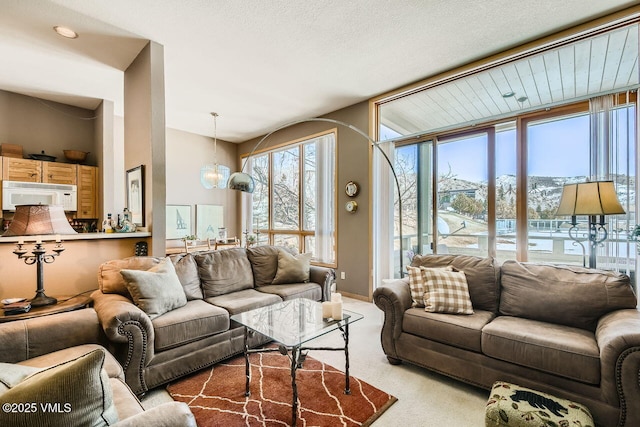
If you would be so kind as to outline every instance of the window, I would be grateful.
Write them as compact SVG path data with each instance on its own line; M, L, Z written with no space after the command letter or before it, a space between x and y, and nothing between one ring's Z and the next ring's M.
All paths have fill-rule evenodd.
M627 214L607 216L608 240L598 250L598 267L632 273L635 269L635 253L626 236L636 223L635 215L636 99L628 94L607 97L614 100L610 109L594 108L585 102L522 116L513 121L496 124L483 129L442 135L426 141L397 146L395 154L395 168L402 186L404 239L409 253L445 253L495 257L501 262L508 259L583 265L588 257L587 227L588 217L578 217L581 245L569 237L569 219L555 216L564 184L594 180L613 180L620 201ZM594 138L594 121L606 120L607 136ZM431 207L432 187L436 190L435 207ZM438 245L431 244L435 233Z
M250 215L244 216L250 218L247 229L251 228L258 236L258 243L269 244L294 248L301 252L309 252L313 254L313 259L316 263L333 266L336 262L335 241L335 154L335 130L285 145L284 147L262 152L249 158L247 166L255 181L255 190L244 207Z

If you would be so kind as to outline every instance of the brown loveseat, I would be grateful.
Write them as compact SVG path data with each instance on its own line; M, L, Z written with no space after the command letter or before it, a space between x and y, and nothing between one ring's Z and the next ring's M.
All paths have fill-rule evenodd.
M101 344L106 342L95 312L91 307L86 309L25 320L18 320L0 324L0 362L11 365L0 365L0 401L3 405L15 403L14 411L3 410L0 414L0 425L66 425L70 427L77 425L106 425L100 418L111 419L114 415L111 401L119 421L114 425L120 427L149 426L160 427L196 427L196 422L187 405L181 402L168 402L145 411L137 398L125 383L122 368ZM89 370L85 370L89 358L95 358L93 370L104 371L103 376L91 375ZM4 390L8 382L12 382L13 397ZM54 368L59 378L52 378ZM17 393L15 387L20 385L22 389ZM29 389L28 396L24 387ZM42 369L40 373L33 372Z
M381 335L382 347L391 363L409 362L487 389L497 380L507 381L584 404L590 409L597 424L603 426L640 426L640 313L636 307L637 301L627 275L579 267L506 261L501 267L492 259L458 255L428 255L414 257L412 266L441 267L450 265L465 273L473 311L470 315L434 313L414 307L408 279L396 280L377 288L374 293L375 304L384 312L384 322Z
M99 289L92 294L94 306L106 335L111 342L111 350L124 368L126 381L135 393L140 395L153 388L242 352L243 348L243 329L230 320L230 315L300 297L321 301L329 298L331 285L335 277L333 269L310 265L307 279L291 282L282 273L284 249L272 246L257 246L249 249L241 248L172 255L170 257L186 297L186 304L153 318L133 303L120 270L146 270L160 263L165 258L145 257L134 257L107 262L101 266L98 275ZM264 342L264 336L254 335L248 344L255 346Z

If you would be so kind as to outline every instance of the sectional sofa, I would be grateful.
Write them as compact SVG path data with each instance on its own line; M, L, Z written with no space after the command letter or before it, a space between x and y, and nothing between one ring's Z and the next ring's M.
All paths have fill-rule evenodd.
M318 301L329 299L331 286L335 278L333 269L309 265L309 254L294 255L284 248L272 246L257 246L249 249L241 248L171 255L169 265L164 257L134 257L106 262L100 267L98 275L99 289L92 294L94 306L113 353L124 368L126 382L136 394L140 395L153 388L230 357L243 351L243 328L229 319L231 315L290 299L303 297ZM164 289L163 294L145 294L145 286L159 279L159 285L154 289ZM265 338L257 334L250 337L249 346L256 346L263 343ZM179 284L169 287L176 276Z
M457 255L428 255L414 257L410 266L431 269L447 269L465 273L472 314L460 314L426 311L427 306L438 307L425 299L425 307L418 307L412 296L413 287L408 278L396 280L377 288L374 293L375 304L385 313L381 337L382 347L390 363L396 364L405 361L487 389L498 380L514 383L586 405L590 410L597 424L603 426L640 426L640 313L637 308L637 300L628 276L612 272L579 267L506 261L500 266L494 259ZM436 272L434 277L451 275ZM464 303L451 306L465 308Z

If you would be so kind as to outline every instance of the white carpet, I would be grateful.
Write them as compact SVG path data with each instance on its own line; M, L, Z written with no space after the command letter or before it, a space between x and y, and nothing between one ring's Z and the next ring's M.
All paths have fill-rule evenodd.
M344 308L364 315L364 319L350 325L350 373L378 388L395 396L399 400L374 423L374 427L419 426L458 427L484 427L484 414L489 392L409 364L393 365L389 364L382 350L380 342L380 332L384 314L373 304L344 297ZM311 356L344 371L344 353L339 351L314 351ZM172 400L163 388L148 392L143 401L143 405L148 408ZM310 342L308 346L343 346L343 341L338 330L329 334Z

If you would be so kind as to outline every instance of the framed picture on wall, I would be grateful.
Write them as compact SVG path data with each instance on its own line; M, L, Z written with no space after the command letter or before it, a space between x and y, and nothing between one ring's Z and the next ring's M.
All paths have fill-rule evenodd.
M224 227L223 212L223 207L216 205L204 205L196 204L196 234L200 240L213 239L218 238L218 230L220 227Z
M127 207L131 215L132 222L141 227L145 225L144 187L144 165L141 165L126 171L126 181Z
M181 239L192 234L191 219L191 205L166 205L166 239Z

